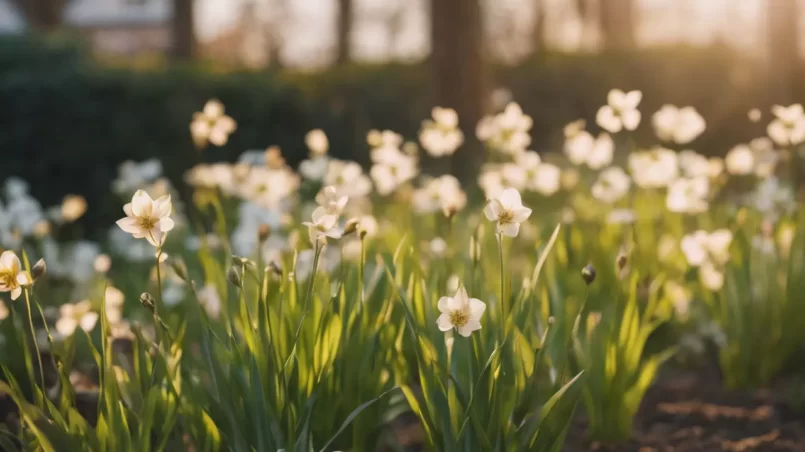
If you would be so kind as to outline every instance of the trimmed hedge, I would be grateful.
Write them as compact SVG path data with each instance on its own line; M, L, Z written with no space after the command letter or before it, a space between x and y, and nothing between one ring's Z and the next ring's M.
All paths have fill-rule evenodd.
M160 157L168 177L180 185L184 171L199 161L234 160L245 149L260 149L272 144L280 145L287 160L294 165L306 156L303 135L314 126L324 129L330 138L332 155L367 162L366 133L370 128L390 128L414 139L421 120L429 114L428 73L425 64L356 65L318 73L288 71L283 73L251 72L221 74L198 66L139 71L101 67L74 44L17 37L0 39L0 181L15 174L31 182L33 194L46 205L57 204L66 193L80 193L88 199L91 207L83 224L90 230L107 225L119 215L119 201L109 196L109 186L121 161ZM636 137L639 144L652 144L650 114L664 103L696 106L708 122L708 130L692 147L711 156L724 153L734 144L764 134L764 124L749 124L745 113L752 107L766 108L769 104L756 62L741 59L721 48L698 50L656 50L622 55L548 54L514 67L493 68L496 83L508 87L526 112L534 117L534 148L541 151L560 147L562 125L581 116L592 126L597 108L603 103L610 87L644 90L644 120ZM238 130L224 148L209 147L200 153L193 146L187 127L192 116L211 97L219 98L238 123ZM799 86L795 98L802 99L803 89Z

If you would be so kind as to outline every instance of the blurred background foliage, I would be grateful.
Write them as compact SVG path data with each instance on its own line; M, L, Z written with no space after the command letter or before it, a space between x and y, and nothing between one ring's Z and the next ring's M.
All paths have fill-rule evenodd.
M79 42L51 37L20 36L0 38L0 113L2 162L0 180L16 174L32 184L32 194L46 205L59 203L64 193L82 193L91 206L83 221L84 230L91 233L119 216L119 201L110 195L109 187L121 162L159 157L169 178L181 188L183 173L199 161L233 161L245 150L279 145L287 161L294 167L307 156L303 134L315 127L327 132L333 157L368 162L367 132L372 128L394 130L412 140L433 104L428 63L344 64L323 70L275 69L222 71L201 61L134 70L98 63ZM588 53L542 52L513 65L490 65L491 82L490 109L499 109L509 99L515 99L534 120L533 148L540 152L561 150L563 125L582 117L594 128L594 115L611 87L644 91L644 117L666 103L695 106L708 122L707 131L690 146L704 155L724 155L732 146L764 134L764 123L751 124L746 118L748 110L773 104L765 73L755 61L716 44L708 47L674 47ZM211 97L220 99L239 127L226 146L196 151L188 131L189 120ZM635 136L637 146L653 143L650 121L645 121ZM795 83L792 98L803 98L805 86ZM462 124L471 135L475 124Z

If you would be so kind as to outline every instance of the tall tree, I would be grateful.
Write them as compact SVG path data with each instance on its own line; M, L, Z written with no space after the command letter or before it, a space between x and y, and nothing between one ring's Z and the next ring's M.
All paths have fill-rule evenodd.
M341 65L347 63L351 60L351 38L353 26L354 12L354 4L352 0L338 0L337 37L336 60L336 65Z
M172 37L171 56L174 61L185 61L194 59L196 49L196 40L194 28L194 0L173 0Z
M606 50L626 50L634 48L635 44L635 19L636 13L634 0L599 0L599 22L602 46Z
M481 162L481 146L473 146L471 138L476 125L484 113L488 98L483 51L483 30L481 8L478 0L431 0L431 53L430 57L433 97L436 105L455 109L459 115L460 124L468 139L464 147L457 152L453 160L453 172L466 178L474 177Z
M772 98L776 102L793 102L793 90L797 77L797 71L799 59L798 32L798 7L797 0L766 0L767 20L767 41L770 73L769 77Z
M44 32L49 32L54 30L62 24L64 11L71 0L11 0L12 5L19 11L29 28L35 31Z
M534 7L534 21L531 34L532 48L532 53L536 54L545 50L546 36L546 6L544 0L534 0L533 9Z

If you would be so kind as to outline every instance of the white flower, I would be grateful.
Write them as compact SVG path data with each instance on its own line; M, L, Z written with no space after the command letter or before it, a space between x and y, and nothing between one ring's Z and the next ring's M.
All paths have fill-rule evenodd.
M629 155L629 168L633 179L638 186L646 188L655 188L667 186L677 178L678 170L677 156L675 152L669 149L658 147L651 150L635 152Z
M506 107L504 111L494 116L488 116L481 119L476 128L476 134L480 141L484 142L491 148L505 154L515 155L527 149L531 142L529 132L533 124L533 120L530 116L523 114L522 110L518 104L511 102Z
M601 172L592 188L592 196L599 200L611 204L616 202L628 193L631 183L629 176L620 167L610 167Z
M335 187L333 186L326 186L317 194L315 200L327 213L337 216L341 214L348 201L348 197L346 196L339 195Z
M319 208L313 213L312 222L304 222L303 225L307 226L310 240L314 245L321 241L326 241L326 237L335 238L339 238L341 234L337 227L338 217L335 215L329 214Z
M144 190L138 190L134 195L131 203L127 203L123 209L127 216L117 221L117 225L126 232L131 234L136 238L146 238L148 242L157 247L161 246L164 240L163 235L173 229L174 221L170 218L171 208L171 200L170 195L165 195L154 201Z
M578 119L565 125L563 129L563 133L566 139L566 140L571 138L584 131L586 126L586 120L582 119Z
M372 184L370 178L363 173L363 170L359 164L355 162L349 162L331 159L326 174L323 181L324 185L330 185L335 187L339 193L353 199L360 198L369 195L372 190Z
M666 104L652 116L652 121L657 137L661 140L667 142L672 142L678 144L686 144L696 139L705 129L706 125L704 120L694 107L687 107L679 108L675 106Z
M419 135L420 142L425 150L432 156L437 157L448 155L452 155L463 142L464 138L462 131L458 128L458 116L455 110L448 108L434 107L432 111L432 116L433 120L424 120Z
M513 188L506 188L501 194L499 198L489 200L484 210L484 214L488 220L496 222L496 232L511 237L516 237L519 231L520 223L528 219L532 212L532 210L523 206L519 192Z
M11 292L11 300L15 300L22 294L22 287L30 285L32 281L27 273L22 270L20 261L13 251L4 251L0 257L0 292Z
M415 190L412 199L414 211L418 213L431 213L448 210L454 213L466 207L467 199L466 195L461 188L460 183L453 175L444 175L443 176L427 181L422 188Z
M725 165L728 172L734 175L747 175L752 173L755 165L755 157L751 148L746 145L737 145L729 151L725 159Z
M585 164L592 169L597 170L602 168L608 165L612 162L614 149L614 142L610 135L606 133L601 133L595 140L592 135L585 131L581 131L566 140L564 150L567 155L570 162L576 165Z
M124 294L118 289L112 286L107 286L104 296L105 304L105 310L107 318L110 324L118 324L122 322L123 307L125 299Z
M469 297L464 287L460 286L458 290L453 297L441 297L438 302L438 308L441 314L437 320L437 325L441 331L446 332L455 328L459 334L465 337L469 337L474 331L481 329L481 325L480 320L486 308L485 303L478 299Z
M314 156L323 156L328 152L329 144L326 134L320 129L315 129L308 132L305 137L305 143Z
M546 163L542 163L535 168L533 175L533 179L529 182L529 186L531 189L544 196L550 196L556 193L559 189L561 185L561 170L555 165Z
M111 259L109 255L105 254L100 254L95 257L93 264L93 269L98 273L107 273L111 266Z
M748 111L747 115L750 121L754 123L759 122L762 117L762 113L760 109L757 108L753 108Z
M805 141L805 113L801 104L794 104L787 107L776 105L772 107L772 111L776 118L768 125L767 130L769 137L777 144L784 147L795 146Z
M617 89L614 89L609 92L607 100L608 104L599 109L596 116L596 122L604 129L611 133L616 133L622 130L632 131L637 128L641 120L641 114L637 107L642 99L642 91L634 90L627 93Z
M440 237L436 237L429 242L429 250L432 256L436 258L440 258L444 257L447 250L447 244L445 240Z
M724 284L724 272L707 260L699 269L699 276L702 283L707 289L714 291L721 289Z
M709 205L707 199L709 192L709 183L707 178L701 177L689 179L681 178L675 181L668 187L668 191L666 199L666 205L669 210L673 212L690 213L700 213L706 211Z
M379 194L386 196L391 193L404 183L412 179L417 175L419 171L415 157L410 156L403 153L398 149L387 148L383 149L377 149L374 151L383 151L374 153L377 162L371 168L370 173Z
M732 241L732 233L727 229L720 229L711 233L701 230L695 232L684 236L680 244L680 247L691 266L698 267L709 261L718 265L723 265L727 263L729 259L729 247Z
M204 147L208 142L218 146L224 146L228 140L229 135L234 132L237 126L235 121L230 117L224 114L224 108L220 101L214 99L207 102L202 112L196 112L190 125L190 130L194 141L198 147Z
M57 321L55 326L57 331L64 336L71 336L79 326L84 332L89 332L93 330L98 320L99 316L97 312L91 311L91 305L88 300L84 300L75 304L65 304L60 307L60 317Z
M692 178L705 177L712 177L712 166L710 161L707 157L690 150L684 150L679 153L678 159L680 168L684 177Z
M380 148L389 147L398 149L402 144L402 136L390 130L385 130L381 131L372 129L367 133L367 143L373 148Z

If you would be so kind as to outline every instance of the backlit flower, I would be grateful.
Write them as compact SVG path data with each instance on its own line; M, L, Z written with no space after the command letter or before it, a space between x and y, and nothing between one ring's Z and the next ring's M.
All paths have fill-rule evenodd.
M30 285L32 281L27 272L23 271L21 265L20 261L13 251L4 251L0 257L0 292L11 292L11 300L15 300L22 294L22 287Z
M767 126L767 132L770 138L777 144L784 147L795 146L805 141L805 113L801 104L794 104L787 107L776 105L772 107L772 112L776 118Z
M728 172L734 175L747 175L752 173L755 165L755 157L754 153L750 147L746 145L737 145L729 151L725 159L725 165Z
M84 332L89 332L93 330L99 318L99 313L91 311L91 305L88 300L84 300L75 304L65 304L60 307L60 317L57 321L55 326L57 331L64 336L71 336L79 326Z
M530 182L530 187L536 192L544 196L550 196L556 193L561 188L561 170L555 165L547 163L543 163L535 168L533 178Z
M701 230L683 237L680 246L690 265L699 269L699 276L702 283L708 290L718 290L724 285L724 274L723 269L730 257L729 248L733 237L731 231L724 229L720 229L711 233Z
M652 116L652 121L657 137L662 141L680 144L686 144L696 139L705 129L706 125L704 120L695 108L689 106L681 108L671 105L666 104Z
M334 186L326 186L317 194L315 200L327 213L337 216L341 214L348 201L348 197L339 194Z
M224 114L224 108L220 101L212 99L206 103L202 112L198 112L194 114L190 127L191 135L197 147L204 147L208 142L218 146L224 146L228 140L229 135L234 132L237 126L235 121L230 117Z
M529 132L533 124L532 118L524 114L518 103L510 102L502 112L494 116L484 117L478 124L476 130L477 137L489 147L505 154L514 155L527 149L531 142L531 138Z
M320 129L315 129L308 132L305 137L305 144L314 156L323 156L328 152L329 144L326 134Z
M707 178L700 177L696 178L682 178L678 179L669 185L666 200L666 205L669 210L673 212L688 213L700 213L706 211L709 205L707 199L709 192L709 183Z
M327 213L320 208L313 212L312 222L304 222L303 225L307 226L311 243L316 244L320 241L326 242L327 237L334 238L338 238L341 236L341 232L337 229L338 216Z
M629 177L620 167L610 167L600 173L597 180L592 187L592 196L599 200L608 203L614 203L622 198L628 193L631 182Z
M489 200L484 210L484 213L487 219L496 223L496 229L497 233L512 237L516 237L519 231L520 223L528 219L532 212L531 209L523 206L519 192L513 188L508 188L503 191L499 197Z
M80 218L87 211L87 202L81 195L69 195L64 198L61 207L61 219L67 223L73 222Z
M596 138L586 131L581 131L566 140L564 150L570 162L576 165L586 164L590 168L595 170L600 169L608 165L612 162L614 149L614 142L609 134L603 132Z
M419 134L419 139L422 146L431 156L438 157L448 155L452 155L464 140L463 132L458 127L458 116L454 109L448 108L434 107L432 111L432 119L423 121Z
M171 210L171 200L170 195L165 195L154 201L144 190L138 190L134 195L131 203L127 203L123 209L127 216L117 221L117 225L124 231L131 234L136 238L145 238L148 242L157 247L161 246L164 240L164 234L173 229L174 221L170 218Z
M632 178L638 186L646 188L657 188L667 186L677 178L678 170L677 156L675 152L669 149L658 147L651 150L634 152L629 155L629 167Z
M611 133L617 133L623 130L632 131L637 128L641 120L641 113L637 108L642 98L642 91L635 90L625 93L618 89L614 89L609 92L607 99L607 105L601 107L598 111L596 117L596 122L604 129Z
M678 159L680 168L683 176L688 178L709 177L711 176L711 164L708 158L691 150L684 150L679 153Z
M441 314L437 320L437 324L440 330L446 332L454 328L461 336L468 337L475 331L481 329L481 325L480 320L486 308L485 303L478 299L469 297L465 288L461 285L453 297L441 297L438 302L438 308Z

